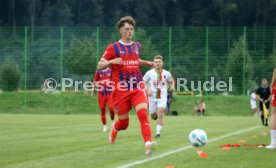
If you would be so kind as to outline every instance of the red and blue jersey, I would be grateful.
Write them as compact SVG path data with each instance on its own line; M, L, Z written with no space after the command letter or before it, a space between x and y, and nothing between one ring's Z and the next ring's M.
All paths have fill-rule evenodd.
M123 42L119 41L109 45L106 50L102 57L102 60L111 60L117 58L121 58L123 63L123 64L120 65L114 64L111 65L112 71L112 80L115 84L120 83L124 83L129 90L131 82L133 85L133 89L136 89L139 82L143 81L143 78L139 68L139 62L140 52L142 48L141 44L137 42L132 41L132 42L128 44L124 44Z
M100 70L96 71L94 77L94 82L99 84L99 88L102 88L97 92L99 93L103 96L109 96L111 93L111 89L108 89L109 84L108 84L111 80L112 75L112 71L111 68L106 68L108 69Z
M276 82L275 80L273 86L272 90L272 94L275 94L276 96Z

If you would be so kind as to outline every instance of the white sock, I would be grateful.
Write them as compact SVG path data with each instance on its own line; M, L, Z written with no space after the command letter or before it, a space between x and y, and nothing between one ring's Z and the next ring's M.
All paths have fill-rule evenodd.
M162 125L159 125L159 123L156 127L156 134L160 134L160 133L162 129Z
M271 145L275 145L276 147L276 130L270 130L271 136Z
M145 144L145 146L150 145L152 143L150 141L146 141Z

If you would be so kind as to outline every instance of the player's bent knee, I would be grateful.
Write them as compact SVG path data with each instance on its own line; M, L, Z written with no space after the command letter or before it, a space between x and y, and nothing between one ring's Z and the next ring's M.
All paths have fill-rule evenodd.
M129 119L123 119L125 120L120 120L120 130L124 130L128 128L129 123Z
M147 103L142 103L138 104L135 108L135 112L136 110L137 112L143 109L147 109L148 106Z
M152 113L154 114L151 114L151 118L154 120L157 120L158 117L156 113Z

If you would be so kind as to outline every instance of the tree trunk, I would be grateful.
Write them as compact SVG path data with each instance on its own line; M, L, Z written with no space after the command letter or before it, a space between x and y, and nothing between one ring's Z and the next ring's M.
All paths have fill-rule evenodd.
M14 35L16 32L16 20L15 5L15 0L11 0L10 3L11 13L10 11L11 15L11 18L10 18L12 21L12 25L13 29L12 27L13 33Z
M29 5L30 20L31 22L31 41L33 41L34 37L34 33L35 19L35 12L36 4L36 0L31 0L30 4Z

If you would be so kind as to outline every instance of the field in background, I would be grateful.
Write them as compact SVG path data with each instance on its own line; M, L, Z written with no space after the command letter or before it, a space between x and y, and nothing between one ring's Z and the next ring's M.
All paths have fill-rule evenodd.
M26 102L24 93L6 92L0 94L0 113L33 114L98 114L99 110L97 104L97 97L91 98L89 94L81 93L63 93L62 96L58 93L54 94L36 93L26 93ZM204 98L207 108L207 112L206 112L208 116L250 116L249 96L209 96ZM176 95L175 100L172 104L172 110L176 110L180 115L194 115L193 109L197 100L201 99L201 97L194 96L180 95Z
M207 132L209 140L241 130L259 126L260 122L258 118L250 117L236 117L208 116L204 117L184 116L166 116L165 123L161 138L156 140L158 144L152 155L147 158L144 154L144 147L140 133L140 129L138 120L135 115L131 116L129 128L123 132L119 132L115 145L110 145L107 139L108 133L101 132L101 123L98 115L36 115L30 114L26 115L0 114L0 167L11 168L21 168L25 167L32 168L61 168L80 167L84 168L99 167L116 167L131 163L135 161L155 157L169 151L188 146L188 135L191 130L195 128L202 128ZM222 150L219 146L226 143L239 143L239 140L244 140L248 143L269 143L269 127L259 127L247 132L232 136L223 139L208 143L205 147L197 149L195 148L188 149L162 158L138 165L133 167L141 167L164 168L169 165L173 165L177 168L194 167L220 167L233 168L240 167L244 168L261 167L269 168L276 164L274 157L276 151L268 150L256 147L250 147L232 148L228 151ZM196 150L203 150L209 155L209 159L203 159L196 155ZM151 121L152 127L154 131L155 123ZM267 133L264 137L263 133ZM252 138L255 134L256 138Z

